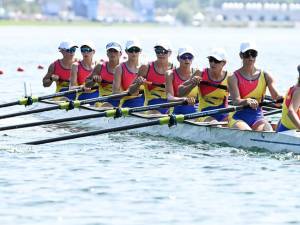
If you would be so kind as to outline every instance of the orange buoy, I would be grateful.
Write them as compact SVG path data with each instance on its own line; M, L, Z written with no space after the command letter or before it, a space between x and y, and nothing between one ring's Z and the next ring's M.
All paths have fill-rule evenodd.
M4 73L1 69L0 71L0 75L4 74Z
M37 65L39 66L36 68L40 69L44 69L45 68L41 65Z
M23 68L19 67L17 69L18 72L23 72L25 70Z

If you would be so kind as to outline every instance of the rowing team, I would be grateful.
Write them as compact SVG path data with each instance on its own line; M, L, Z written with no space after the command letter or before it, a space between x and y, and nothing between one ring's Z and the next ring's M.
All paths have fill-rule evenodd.
M179 48L177 56L179 67L175 67L168 61L172 52L169 41L162 40L155 44L154 49L157 57L155 61L139 66L139 57L142 50L139 40L128 40L124 51L129 55L127 61L120 63L122 48L118 42L111 42L106 45L108 61L97 64L92 60L96 50L93 42L87 41L80 46L82 57L81 61L74 62L74 55L78 46L70 42L61 42L58 49L64 57L57 60L50 65L47 73L43 79L43 87L49 87L55 81L58 92L83 86L86 92L66 96L71 100L76 99L80 100L102 96L106 96L124 91L128 91L131 95L118 99L111 99L101 105L111 107L136 107L144 105L150 105L185 99L190 104L174 107L173 111L161 108L158 112L163 114L167 113L182 114L192 113L198 110L204 111L228 107L228 97L230 93L233 105L246 105L251 106L240 111L228 114L220 114L199 119L199 121L205 122L228 121L229 127L245 130L272 131L272 127L264 117L260 104L264 99L267 87L274 101L282 99L274 85L274 80L270 74L255 66L258 51L255 42L241 42L239 55L242 61L242 66L231 74L223 69L226 63L226 53L224 49L213 49L208 56L209 67L201 70L191 68L195 53L190 46ZM300 129L300 66L298 66L299 78L295 85L289 88L282 107L282 117L277 127L277 132L293 129ZM196 97L199 101L198 107L194 106Z

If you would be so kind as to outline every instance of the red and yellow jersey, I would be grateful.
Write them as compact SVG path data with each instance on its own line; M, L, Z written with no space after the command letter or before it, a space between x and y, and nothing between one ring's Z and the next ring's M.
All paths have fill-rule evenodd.
M82 63L82 62L81 60L78 64L77 79L77 84L80 85L84 84L86 79L91 73L93 69L92 68L88 70L85 68L84 67Z
M282 115L281 122L286 128L291 129L295 129L297 128L290 118L289 119L288 113L289 107L291 103L293 94L294 94L295 90L297 87L298 86L293 86L291 87L290 87L284 99L284 101L282 105ZM300 120L300 107L297 112L299 118Z
M165 74L162 74L156 71L155 68L155 63L153 62L152 61L149 65L148 71L146 76L146 80L150 83L148 84L144 84L144 89L146 105L148 104L146 103L153 99L160 99L158 98L166 99L165 82Z
M125 62L121 64L122 70L121 87L123 91L127 91L129 87L133 82L136 78L137 77L137 73L130 72L127 67Z
M107 64L109 62L105 62L101 65L101 69L98 75L101 76L102 80L100 84L99 85L99 89L101 96L105 96L113 94L112 93L112 87L114 76L114 74L109 72Z
M61 60L57 60L53 63L54 65L54 69L53 74L57 75L59 76L59 80L56 83L56 92L61 92L59 91L63 88L68 88L69 86L70 77L71 73L71 68L69 69L64 68L61 63Z
M207 85L203 84L200 83L198 90L199 92L199 111L201 111L206 108L211 107L227 107L228 103L228 98L229 94L228 90L225 90L220 88ZM218 81L214 81L210 79L208 71L208 68L205 68L202 72L202 81L218 85L228 86L228 80L227 71L225 75L225 76L222 80Z
M235 71L234 74L236 77L238 81L238 87L240 95L241 98L244 99L249 98L256 99L259 103L262 102L265 95L267 84L264 73L261 69L261 71L258 77L254 80L249 80L242 76L239 71Z
M173 77L172 86L173 84L174 97L179 97L179 93L178 90L180 85L186 81L187 80L183 80L179 75L176 68L174 68L172 73L173 73ZM188 97L192 97L196 98L198 94L198 90L197 87L194 87L187 96Z

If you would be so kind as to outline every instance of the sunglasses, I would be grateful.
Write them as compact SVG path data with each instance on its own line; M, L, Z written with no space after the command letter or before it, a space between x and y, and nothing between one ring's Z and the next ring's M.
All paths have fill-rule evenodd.
M165 55L168 54L169 51L163 48L155 48L155 53L157 54L161 54Z
M213 57L210 57L208 58L210 63L213 63L218 64L222 62L223 61L220 61Z
M187 60L185 59L192 60L194 58L193 55L189 54L184 54L179 57L181 60Z
M243 53L242 54L243 58L250 58L251 55L252 58L256 58L258 54L257 51L251 50L249 50Z
M93 51L94 50L88 47L82 47L81 49L80 47L81 53L89 53Z
M128 51L126 52L131 53L137 53L141 52L141 49L137 47L132 47L126 50Z
M119 51L115 49L111 48L112 49L108 49L107 52L112 53L118 53Z
M64 49L65 52L70 53L71 53L71 54L76 52L76 48L74 47L73 47L69 49Z

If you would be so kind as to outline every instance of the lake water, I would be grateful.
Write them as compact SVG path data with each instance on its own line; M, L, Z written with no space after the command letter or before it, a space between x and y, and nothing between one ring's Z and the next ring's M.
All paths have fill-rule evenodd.
M69 134L78 130L63 126L46 126L1 132L0 159L0 225L29 224L43 224L130 225L153 224L160 225L204 224L208 225L221 224L264 224L300 224L300 190L299 186L300 170L300 156L292 153L273 154L267 151L256 151L206 144L179 141L171 139L139 135L126 132L90 137L40 146L28 146L20 144L27 141ZM53 93L54 87L44 89L41 81L49 64L60 56L57 49L59 42L65 39L72 39L79 45L86 39L92 39L97 46L96 59L105 58L105 44L113 39L124 45L127 38L138 37L144 46L142 60L147 61L154 58L153 46L158 39L169 39L174 47L172 58L176 63L176 52L179 47L188 44L194 47L197 55L193 65L201 68L207 65L207 56L211 47L224 47L228 53L227 70L232 71L242 65L238 55L240 41L251 39L255 40L260 48L257 64L274 75L278 88L283 94L297 79L296 67L299 62L299 43L300 29L210 28L118 27L0 27L0 68L4 73L0 78L1 88L1 103L17 100L24 94L23 81L31 84L32 93L38 96ZM0 121L0 126L38 120L36 116L25 116ZM0 109L2 114L24 110L21 106ZM45 70L37 70L38 65L44 66ZM18 67L24 68L25 72L17 72Z

